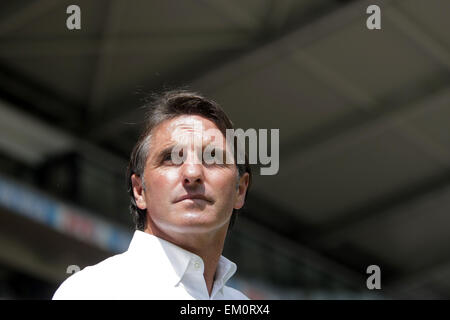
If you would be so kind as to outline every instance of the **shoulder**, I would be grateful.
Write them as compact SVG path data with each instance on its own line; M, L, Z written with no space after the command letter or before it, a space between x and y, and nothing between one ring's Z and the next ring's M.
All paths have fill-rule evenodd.
M127 276L129 268L127 268L127 260L125 254L119 254L108 258L95 265L87 267L80 271L72 275L63 282L56 291L53 297L53 300L98 299L101 299L111 293L111 288L117 285L118 281L124 280Z
M247 296L240 291L238 290L228 286L224 286L223 291L224 289L224 295L225 299L234 300L250 300Z

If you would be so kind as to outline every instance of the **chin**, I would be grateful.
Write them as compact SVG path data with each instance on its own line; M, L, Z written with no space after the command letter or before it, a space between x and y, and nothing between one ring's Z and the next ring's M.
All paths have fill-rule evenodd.
M205 212L190 212L188 213L183 213L179 220L177 224L180 231L189 232L209 232L218 229L224 225L227 224L227 220L222 221L222 219L217 219L217 217L209 213Z

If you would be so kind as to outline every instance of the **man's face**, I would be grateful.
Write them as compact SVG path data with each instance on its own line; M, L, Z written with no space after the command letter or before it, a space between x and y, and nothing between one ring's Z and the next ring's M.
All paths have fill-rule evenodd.
M236 164L226 164L224 155L222 163L207 164L203 158L204 151L213 149L215 154L230 152L224 137L213 122L200 116L185 115L163 122L153 130L150 142L150 146L143 176L144 188L142 188L142 179L132 176L133 189L138 207L142 209L147 209L147 219L151 218L150 226L166 233L187 233L210 232L215 230L227 228L233 208L240 209L244 203L245 194L248 184L248 173L239 178ZM172 151L175 146L183 148L178 159L184 159L180 162L172 157Z

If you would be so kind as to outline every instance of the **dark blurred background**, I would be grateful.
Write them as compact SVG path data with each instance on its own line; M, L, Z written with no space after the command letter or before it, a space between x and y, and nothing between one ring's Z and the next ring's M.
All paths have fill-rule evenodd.
M280 171L275 176L260 176L257 170L245 212L239 216L223 253L238 264L238 271L230 284L256 299L429 299L450 298L450 0L345 1L329 0L208 0L112 1L11 0L0 2L0 299L50 299L58 285L75 270L98 262L127 248L133 229L125 185L126 161L142 127L144 98L147 94L181 86L202 93L220 103L238 128L280 128ZM81 7L81 30L66 29L67 7L73 3ZM366 8L374 3L381 8L381 30L368 30ZM368 265L381 267L381 290L369 290L366 286Z

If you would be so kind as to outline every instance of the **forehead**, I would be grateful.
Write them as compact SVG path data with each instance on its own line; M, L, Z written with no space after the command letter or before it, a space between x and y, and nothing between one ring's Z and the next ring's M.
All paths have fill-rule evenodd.
M195 138L201 138L205 142L211 142L217 139L224 140L225 138L215 123L208 119L198 115L184 115L164 121L155 128L152 133L152 144L155 146L166 144L173 142L183 142L183 140Z

